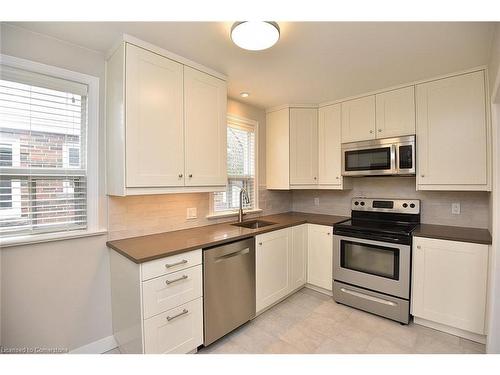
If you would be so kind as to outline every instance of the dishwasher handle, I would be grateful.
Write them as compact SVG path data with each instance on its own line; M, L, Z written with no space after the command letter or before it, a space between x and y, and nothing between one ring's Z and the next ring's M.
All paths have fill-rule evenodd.
M215 259L215 263L217 263L228 259L231 258L249 253L250 250L247 246L247 248L233 252L231 253L216 257Z

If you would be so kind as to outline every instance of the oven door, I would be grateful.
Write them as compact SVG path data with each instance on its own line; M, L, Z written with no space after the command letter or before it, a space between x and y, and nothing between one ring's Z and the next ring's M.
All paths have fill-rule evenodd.
M333 272L334 279L349 284L409 300L411 246L343 236L334 235L334 249Z
M389 175L397 173L396 158L396 145L392 144L382 144L366 147L362 147L344 148L342 151L342 175L347 176L380 175Z

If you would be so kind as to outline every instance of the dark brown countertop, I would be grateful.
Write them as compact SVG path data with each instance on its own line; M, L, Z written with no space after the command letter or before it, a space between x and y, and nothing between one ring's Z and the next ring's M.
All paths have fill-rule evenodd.
M426 224L420 224L413 232L413 236L439 239L482 244L492 244L492 238L490 233L487 229L463 227L450 226Z
M332 226L337 223L347 220L350 217L294 212L257 217L259 219L276 223L259 229L251 229L234 226L229 223L223 223L175 231L111 241L107 242L107 246L115 250L136 263L140 263L196 249L218 245L237 240L252 237L256 235L292 226L308 223Z

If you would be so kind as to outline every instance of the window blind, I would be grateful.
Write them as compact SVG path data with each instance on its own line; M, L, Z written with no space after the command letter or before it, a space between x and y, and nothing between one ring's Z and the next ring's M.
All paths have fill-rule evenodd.
M5 236L64 231L87 228L87 197L86 142L87 120L87 86L79 83L6 66L0 66L0 203L0 235Z
M249 194L250 202L242 204L245 209L250 209L255 208L255 196L256 192L255 183L255 131L253 127L234 123L229 123L227 129L227 162L228 184L225 192L220 192L214 193L214 212L233 211L239 208L239 195L241 188L245 188Z

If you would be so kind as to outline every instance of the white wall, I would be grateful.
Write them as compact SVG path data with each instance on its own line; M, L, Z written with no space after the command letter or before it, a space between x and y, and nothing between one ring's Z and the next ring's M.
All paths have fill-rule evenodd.
M53 242L27 246L17 246L0 249L1 265L0 281L1 289L1 344L5 347L51 347L73 349L108 336L112 334L108 254L105 244L106 236L101 236ZM100 143L99 160L104 161L104 105L105 73L104 56L100 53L76 46L65 42L9 25L0 24L0 53L6 54L95 76L100 79ZM107 224L107 202L104 192L104 166L99 170L100 190L100 212L101 227Z
M495 35L492 46L490 63L489 66L490 92L492 96L492 114L493 166L493 193L490 202L492 214L492 234L493 238L492 251L490 262L490 283L489 306L489 332L487 344L487 349L488 353L500 353L500 237L499 233L500 217L500 161L499 157L500 145L500 25L497 25Z

